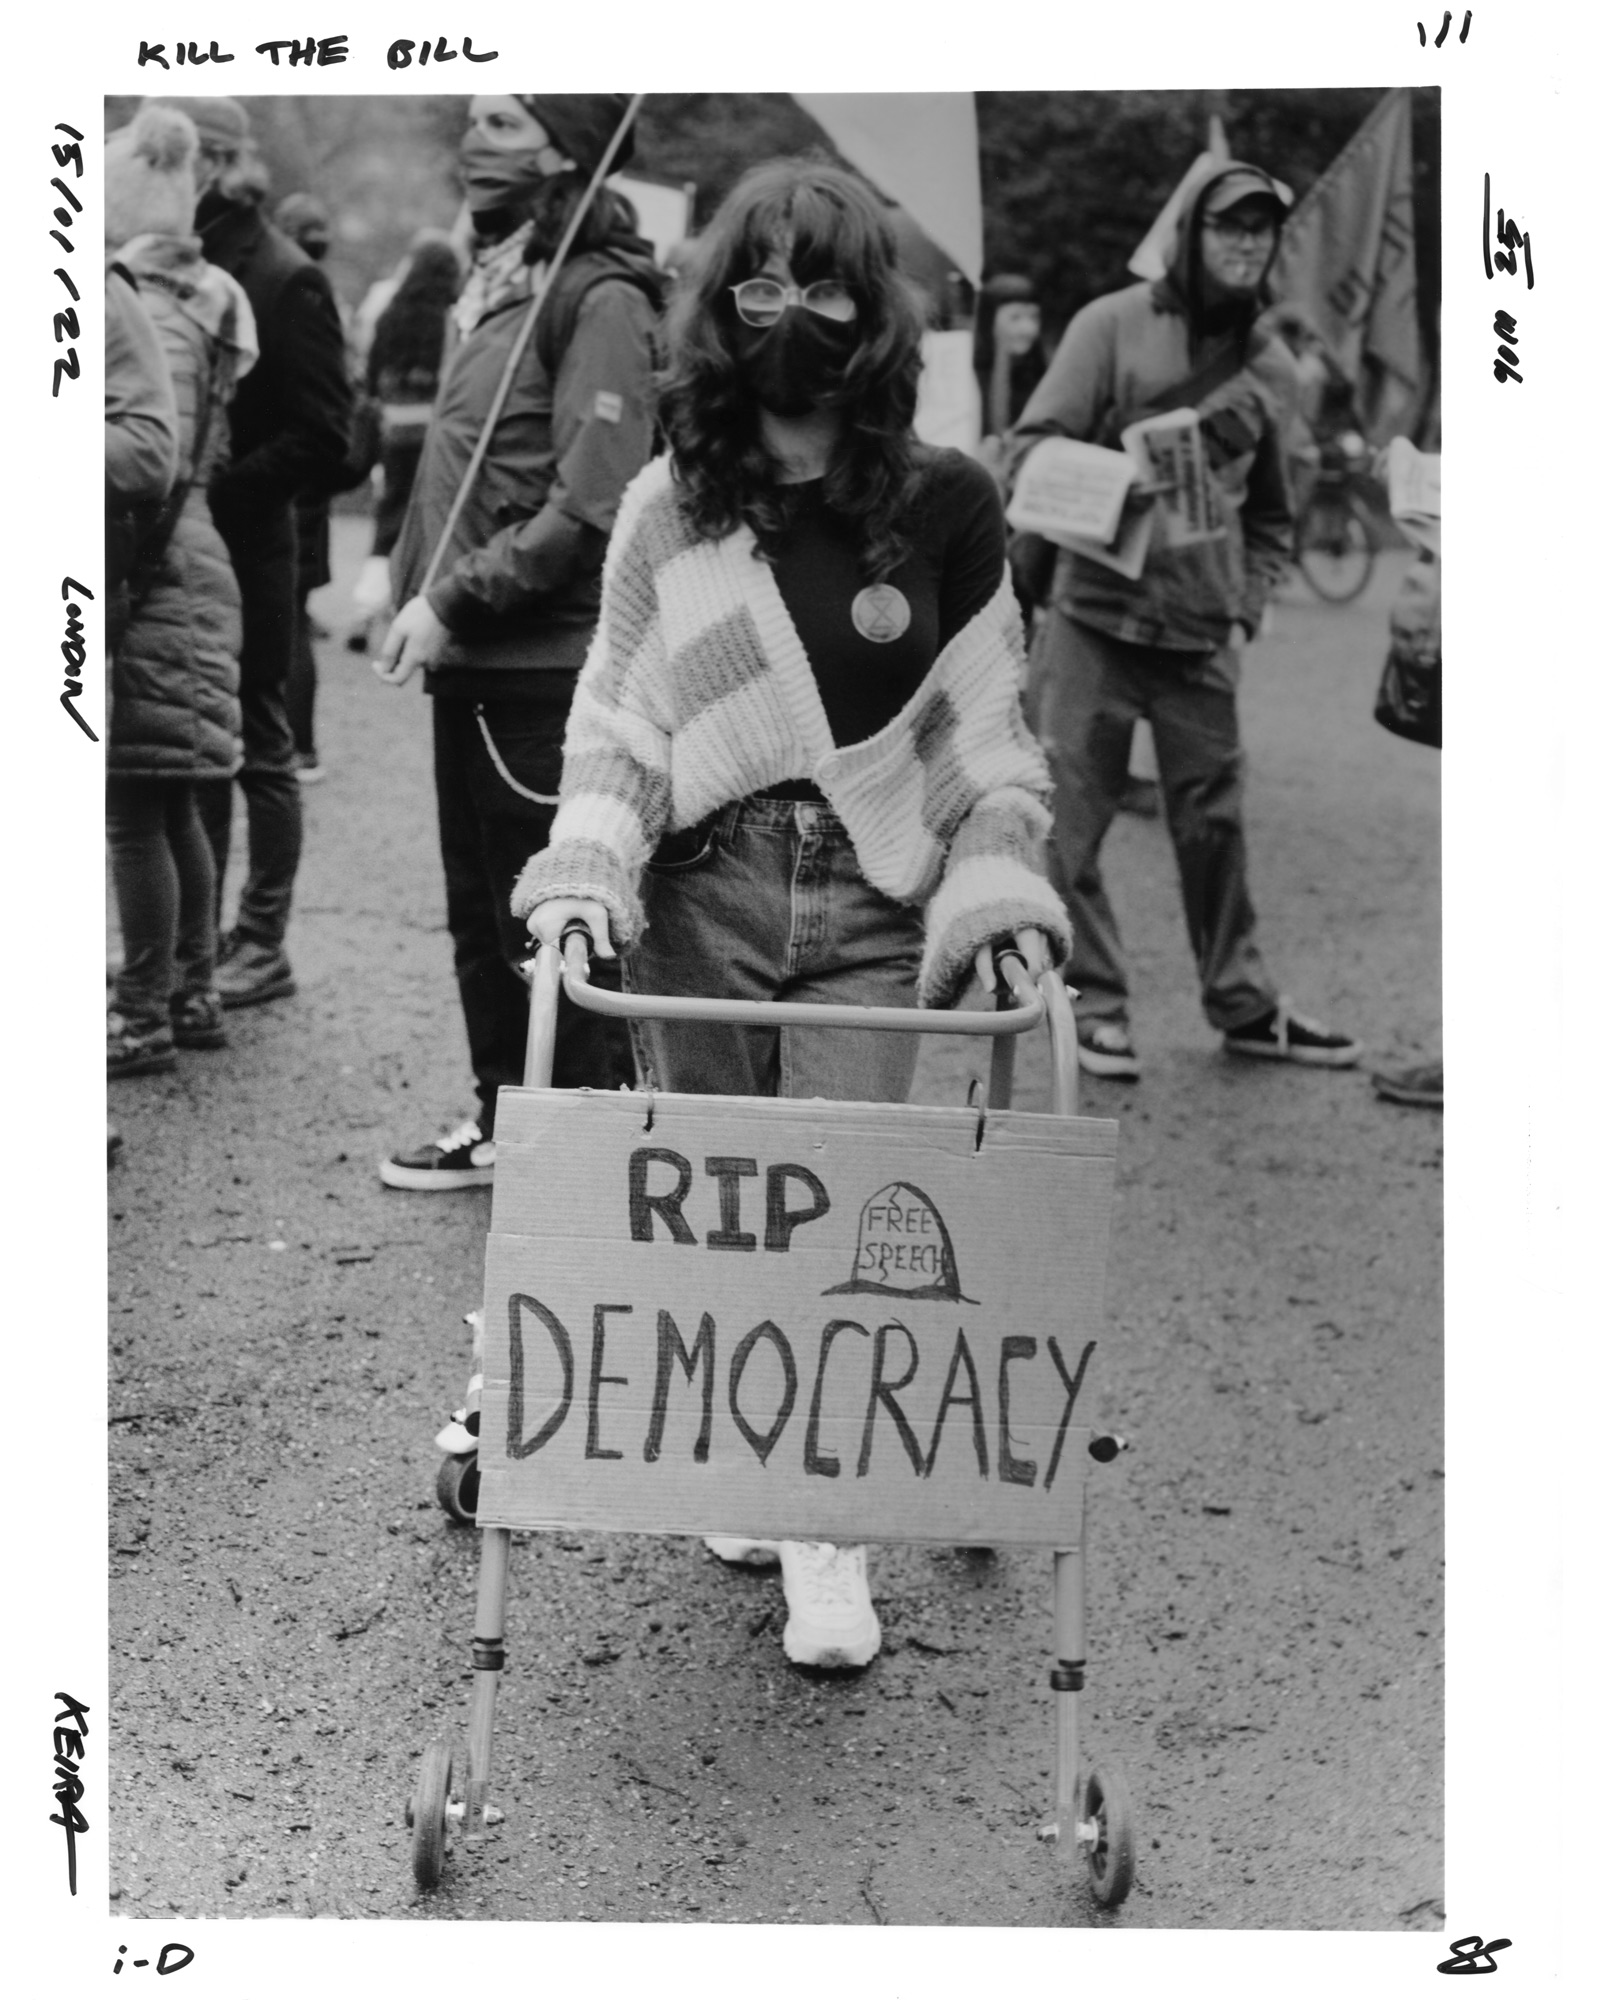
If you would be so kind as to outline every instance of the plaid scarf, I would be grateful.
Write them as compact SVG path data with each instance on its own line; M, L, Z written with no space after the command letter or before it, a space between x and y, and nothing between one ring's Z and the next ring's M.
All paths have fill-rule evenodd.
M503 239L478 252L461 294L452 312L461 337L468 338L482 319L514 297L532 297L543 283L545 263L530 267L525 257L536 225L532 217Z

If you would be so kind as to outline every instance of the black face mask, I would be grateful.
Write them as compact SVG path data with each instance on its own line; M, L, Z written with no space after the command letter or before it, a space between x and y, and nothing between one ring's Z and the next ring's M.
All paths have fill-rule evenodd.
M202 231L210 224L222 217L232 213L235 205L222 191L221 186L214 182L200 197L195 212L195 227L197 232Z
M468 205L474 215L520 210L548 177L546 161L554 152L547 143L534 148L508 150L491 144L475 131L469 131L462 140L459 153Z
M742 375L758 402L775 415L792 418L806 414L840 389L845 368L861 337L856 322L831 321L801 306L789 306L770 327L753 327L740 319L733 328L733 347Z

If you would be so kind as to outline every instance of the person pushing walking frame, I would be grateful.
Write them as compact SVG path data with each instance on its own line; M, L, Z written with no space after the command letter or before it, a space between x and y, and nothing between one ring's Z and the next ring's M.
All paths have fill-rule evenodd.
M599 626L573 702L551 843L522 871L512 903L544 944L581 923L602 965L618 955L629 991L750 1000L949 1007L974 974L992 992L995 945L1012 937L1035 975L1067 950L1067 915L1036 864L1049 822L1047 769L1021 717L1022 626L1006 570L1000 500L990 473L958 451L924 448L912 435L922 318L880 200L859 179L832 167L784 160L747 174L714 220L672 309L661 419L672 449L628 487L608 560ZM903 1103L912 1087L916 1037L681 1021L635 1022L640 1071L666 1091ZM881 1643L861 1548L719 1535L709 1546L726 1561L781 1564L789 1610L783 1644L791 1660L821 1667L864 1666Z

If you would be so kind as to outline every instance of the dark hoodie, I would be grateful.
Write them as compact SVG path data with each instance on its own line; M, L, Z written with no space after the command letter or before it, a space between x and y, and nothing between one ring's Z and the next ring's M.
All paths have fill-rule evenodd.
M1204 307L1200 281L1200 217L1204 196L1224 175L1251 176L1269 193L1273 184L1261 171L1228 161L1197 184L1180 214L1165 276L1096 299L1077 314L1008 441L1008 462L1014 470L1031 445L1048 436L1066 436L1117 448L1124 427L1157 408L1196 407L1201 416L1212 483L1228 533L1219 540L1182 549L1166 547L1159 511L1142 577L1131 581L1089 560L1065 552L1055 568L1054 602L1070 616L1127 642L1183 651L1209 651L1224 643L1235 620L1254 632L1268 594L1292 554L1292 526L1281 431L1295 408L1295 375L1287 349L1257 324L1266 299ZM1203 372L1214 385L1205 394L1171 398L1171 392Z
M558 276L520 360L491 444L427 596L451 634L425 685L435 694L483 699L516 697L531 673L580 668L598 615L602 563L622 491L651 455L654 431L651 383L662 279L643 240L621 233L571 259ZM408 508L392 558L394 601L401 606L417 593L530 303L522 293L487 313L464 339L451 332L437 399Z

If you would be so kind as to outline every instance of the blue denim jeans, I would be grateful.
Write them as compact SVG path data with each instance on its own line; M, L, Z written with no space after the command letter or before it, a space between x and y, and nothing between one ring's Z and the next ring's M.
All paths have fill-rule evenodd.
M623 983L631 993L913 1007L923 936L921 913L886 897L864 878L843 824L826 804L757 797L736 802L699 827L666 841L648 870L642 891L648 927L623 959ZM905 1102L915 1070L919 1036L858 1030L756 1029L702 1022L634 1023L639 1072L667 1091L881 1102Z

